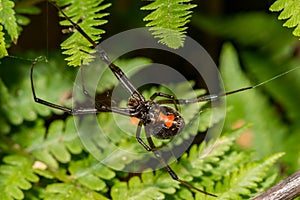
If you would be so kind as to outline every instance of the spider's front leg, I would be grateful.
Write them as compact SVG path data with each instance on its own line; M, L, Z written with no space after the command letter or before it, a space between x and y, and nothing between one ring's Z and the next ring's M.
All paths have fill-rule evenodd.
M140 120L137 127L136 135L136 139L140 145L141 144L144 148L144 149L150 152L151 151L153 152L158 150L159 149L163 147L164 146L160 147L155 147L153 142L150 135L147 132L146 135L147 139L150 146L149 146L144 142L140 136L142 127L143 125L141 120ZM151 144L150 144L149 140L150 137L151 143ZM150 145L152 144L154 145Z
M137 127L136 134L136 140L148 151L152 151L152 150L140 137L142 126L142 121L140 120Z
M35 90L35 88L33 78L33 74L34 68L38 61L39 60L35 59L32 64L30 71L30 75L31 87L34 100L37 103L60 110L70 114L73 115L74 111L74 110L69 108L58 105L44 100L37 97Z

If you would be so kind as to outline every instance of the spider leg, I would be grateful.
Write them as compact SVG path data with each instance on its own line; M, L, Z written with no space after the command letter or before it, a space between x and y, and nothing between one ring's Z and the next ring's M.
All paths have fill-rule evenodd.
M31 67L30 74L31 87L34 100L37 103L63 111L71 115L91 114L96 114L102 112L113 112L128 116L131 116L132 110L131 110L128 108L116 108L103 105L98 105L97 108L91 108L73 109L61 106L57 104L52 103L48 101L46 101L37 97L35 90L33 78L33 74L34 68L37 62L37 60L34 60ZM86 93L84 94L90 96L88 95L90 94Z
M174 101L178 104L188 104L200 102L211 101L217 100L221 98L222 97L237 93L248 90L256 88L261 86L267 83L283 76L291 72L300 68L300 66L295 68L294 68L279 74L273 77L255 85L247 87L245 87L235 90L232 91L219 94L215 94L207 95L192 99L184 99L160 100L155 103L162 104L170 104L174 102Z
M142 126L143 125L141 120L140 120L137 127L136 134L136 138L139 143L148 151L152 151L152 150L140 137Z
M159 147L155 147L153 143L152 141L152 143L154 147L154 148L148 146L140 137L142 125L143 125L141 121L140 121L137 127L136 135L136 139L138 142L139 143L148 151L150 152L151 150L152 152L157 150L163 147L164 146ZM151 137L147 132L146 135L147 139ZM149 144L149 141L148 142Z
M192 99L169 99L159 100L155 103L162 104L171 104L175 102L177 104L190 104L199 102L214 101L219 99L225 96L233 94L247 90L253 89L256 86L250 86L252 87L239 88L241 89L231 91L229 92L219 94L215 94L207 95Z
M150 146L151 151L154 153L155 157L159 160L162 165L172 178L173 179L177 181L183 185L185 185L185 186L207 195L214 196L212 197L217 197L216 195L206 192L180 179L178 176L167 163L165 159L163 158L159 152L160 151L156 151L157 147L155 146L153 141L151 137L147 133L147 140Z
M35 66L37 61L35 60L34 60L31 67L30 74L31 86L33 97L35 102L38 103L51 107L56 109L61 110L70 114L73 114L73 110L69 108L65 107L55 104L52 103L41 99L36 96L34 84L33 79L33 74L34 66Z
M172 95L160 92L156 92L149 98L153 101L156 97L164 97L166 98L173 103L176 110L178 111L177 103L175 97ZM161 101L156 101L159 102L160 102ZM161 103L157 103L159 104Z
M145 101L145 99L141 93L132 85L128 78L120 68L111 62L106 52L94 41L92 39L79 25L72 21L72 19L68 16L66 14L60 7L53 2L50 1L63 15L82 36L87 40L88 40L93 47L98 50L98 54L101 60L106 63L111 70L115 76L120 82L124 88L128 91L131 96L133 96L141 101Z
M179 182L183 185L192 189L194 189L201 193L215 197L217 197L216 195L209 193L199 189L180 179L177 175L171 168L167 163L163 157L162 157L154 143L150 135L146 131L146 134L147 140L150 146L147 145L140 137L141 130L143 123L142 125L142 121L140 121L137 128L136 134L136 138L139 143L148 151L152 151L157 159L159 160L162 165L173 179Z

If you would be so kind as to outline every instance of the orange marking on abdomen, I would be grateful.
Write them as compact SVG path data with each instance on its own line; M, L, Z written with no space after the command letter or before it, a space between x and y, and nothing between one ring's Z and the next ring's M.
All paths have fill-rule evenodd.
M175 116L173 115L164 115L161 111L158 117L158 121L163 121L165 125L169 128L172 126Z

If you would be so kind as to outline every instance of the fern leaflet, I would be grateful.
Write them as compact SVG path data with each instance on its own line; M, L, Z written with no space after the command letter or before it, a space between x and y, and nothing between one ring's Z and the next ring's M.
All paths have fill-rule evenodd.
M17 26L15 15L15 11L13 9L15 5L13 1L7 0L2 0L1 4L2 8L0 11L0 23L2 24L13 42L16 43L18 37Z
M4 57L4 56L8 55L6 48L6 44L4 36L5 34L3 31L3 27L7 32L13 42L16 43L18 37L17 26L15 15L15 11L13 9L14 5L15 5L13 1L7 0L1 0L0 3L0 58Z
M2 32L3 30L3 26L0 25L0 58L4 57L8 55L8 53L5 47L5 42L4 33Z
M86 189L79 186L74 185L76 184L60 183L53 183L55 184L48 185L46 188L46 193L44 198L42 198L46 200L61 199L85 199L106 200L109 199L105 197L99 193L92 191L86 190Z
M143 199L148 200L161 199L165 199L167 194L174 194L176 190L174 188L179 187L179 184L171 179L170 179L169 175L165 173L163 174L161 173L145 172L141 174L141 178L135 176L130 179L128 183L124 182L118 182L113 186L111 191L112 199L116 200L129 199Z
M278 159L284 155L284 153L276 153L258 162L250 162L246 164L240 166L240 168L232 172L230 176L225 176L223 180L223 186L218 185L218 190L223 190L223 193L219 197L223 199L242 199L241 196L250 196L253 194L253 190L257 190L266 178L267 176L267 172L274 164Z
M300 36L300 11L299 9L300 5L300 1L290 0L278 0L274 2L270 8L271 11L281 11L280 15L279 15L278 19L282 20L283 19L287 19L287 21L283 25L289 28L295 27L295 29L292 33L296 36Z
M175 49L183 46L183 44L187 27L185 26L189 21L192 11L189 11L197 5L193 4L190 4L191 0L155 0L155 1L141 8L143 10L155 10L143 19L146 21L151 21L145 26L151 27L150 30L153 31L153 35L157 38L159 38L159 42L168 46Z
M1 165L0 168L0 180L1 198L4 199L22 199L24 198L24 194L22 190L27 190L31 188L32 186L31 182L37 182L39 181L39 177L33 173L32 164L33 164L31 160L30 159L20 155L11 155L4 157L3 161L7 164Z
M9 48L12 42L17 45L18 38L22 30L22 28L20 25L24 26L29 24L30 21L28 17L20 14L38 14L40 11L40 9L31 5L30 3L22 3L19 1L16 2L11 0L0 0L0 58L4 57L8 55L7 48Z
M94 27L107 23L107 20L101 19L109 14L101 12L111 5L110 3L102 5L103 0L82 1L80 0L60 0L56 3L61 7L65 7L64 12L71 18L73 22L77 23L94 41L98 41L100 38L100 34L103 34L105 31ZM68 65L73 66L78 66L82 64L88 64L94 58L90 54L95 52L89 48L93 45L91 45L86 38L83 37L78 31L74 30L74 33L66 40L61 44L62 49L65 49L63 53L70 56L66 60L68 61ZM61 25L66 26L71 26L70 22L66 20L61 21Z

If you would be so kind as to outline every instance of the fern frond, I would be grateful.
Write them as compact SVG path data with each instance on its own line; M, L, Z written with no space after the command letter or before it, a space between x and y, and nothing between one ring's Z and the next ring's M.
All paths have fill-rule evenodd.
M73 179L74 179L79 183L87 188L91 190L99 191L101 190L105 190L106 184L103 180L110 180L115 177L115 172L105 166L93 157L89 156L88 158L85 158L81 160L76 161L72 161L70 164L69 169L68 169Z
M194 144L188 154L186 153L180 158L179 162L174 162L171 166L181 179L190 182L195 178L199 182L194 185L200 188L204 186L206 187L214 183L208 182L209 178L208 174L214 173L213 165L217 165L219 161L229 150L233 143L235 137L223 138L217 141L218 145L214 146L214 142L207 145L204 144L200 147ZM141 179L138 177L134 177L129 180L128 184L124 182L118 182L112 189L112 195L113 199L121 199L125 197L135 199L145 199L149 200L158 198L167 199L167 195L171 194L173 199L184 197L193 196L191 192L183 186L180 186L178 182L174 181L164 169L159 169L154 174L151 172L143 172ZM201 176L201 182L199 179Z
M22 26L28 25L30 21L29 18L21 14L37 14L41 11L37 7L31 6L25 3L21 2L17 2L18 6L15 6L15 2L10 0L1 0L0 3L0 58L1 58L8 55L7 48L11 47L11 43L17 44L18 38L22 30Z
M7 45L4 37L3 26L10 38L15 44L16 42L18 37L17 26L15 15L15 11L13 10L14 6L15 5L13 1L7 0L1 0L0 3L0 58L1 58L8 55L8 53L6 49L6 45Z
M74 184L66 183L56 183L49 185L46 187L46 191L44 195L43 199L48 200L59 199L63 200L64 199L82 199L86 200L90 199L101 200L109 200L106 197L94 191L90 191L85 188L78 186Z
M223 199L242 199L241 197L242 195L246 196L250 196L256 190L257 192L258 185L266 178L267 172L274 164L278 159L284 155L284 153L276 153L266 158L261 161L255 162L251 162L244 165L241 165L239 169L235 170L231 175L226 177L223 181L224 185L219 189L225 191L219 196Z
M6 49L5 42L5 40L3 31L3 27L4 26L0 25L0 58L2 58L8 55L8 53Z
M207 172L212 170L214 167L214 165L218 166L218 163L221 159L230 149L234 143L234 139L235 140L237 136L232 136L230 137L222 137L215 141L211 141L211 142L207 144L204 142L199 146L193 145L189 152L189 155L185 154L180 158L180 162L184 169L180 172L185 175L184 176L190 178L188 179L192 179L192 177L190 176L196 177L200 177Z
M13 9L15 5L13 1L7 0L2 0L1 5L2 5L2 9L0 9L0 22L4 27L11 39L14 43L16 43L18 36L17 28L17 24L15 16L15 12Z
M300 2L296 0L277 0L271 5L270 10L273 11L277 11L277 12L281 11L280 15L279 15L278 19L283 20L287 19L287 20L284 24L285 27L291 28L295 27L293 34L296 36L300 36Z
M30 168L34 173L51 180L54 184L50 184L46 187L46 191L43 195L43 198L49 199L66 197L63 195L78 195L84 199L107 199L98 192L106 192L107 188L107 181L115 177L115 172L105 166L100 162L90 155L87 158L86 155L82 154L82 150L85 150L81 142L75 126L73 118L69 117L65 122L58 120L54 121L50 126L46 136L46 131L42 123L37 123L34 128L25 126L20 129L20 133L12 138L13 142L19 145L23 152L25 152L35 159L40 164L35 166L35 168L31 162ZM71 160L71 155L77 154L77 159ZM59 188L64 188L64 191L56 190ZM69 166L66 171L65 166ZM65 163L62 167L61 163ZM60 183L55 183L59 180Z
M106 32L101 29L95 28L108 22L106 20L101 19L109 14L102 12L111 5L110 3L104 4L102 6L103 0L82 1L80 0L58 0L57 3L61 7L65 7L64 11L68 17L72 18L72 21L76 23L96 42L101 38L100 35ZM95 51L91 49L92 45L88 41L88 40L81 35L78 31L74 30L74 33L66 40L61 44L62 49L65 49L63 53L69 56L66 60L68 61L68 65L73 66L79 66L82 64L87 64L93 60L93 56L91 54L95 52ZM61 26L71 26L70 22L65 19L61 22Z
M50 124L48 131L40 121L33 127L21 127L19 135L12 138L14 142L20 146L24 151L33 156L36 160L40 161L45 164L47 168L56 169L59 167L59 163L68 163L71 159L71 154L80 154L84 148L77 133L73 118L69 117L64 123L62 120L57 120Z
M32 166L33 164L31 160L23 156L17 155L11 155L3 158L3 160L5 164L4 165L0 165L0 180L1 198L4 199L23 199L24 195L23 190L27 190L31 188L32 187L32 183L38 182L39 180L38 176L34 174Z
M132 177L128 182L129 183L123 182L117 182L112 188L111 195L113 200L134 199L143 199L148 200L165 199L167 194L174 194L176 190L174 189L179 187L179 183L171 179L168 174L160 172L152 173L154 172L144 172L141 176L141 178L136 176Z
M146 21L152 21L148 23L147 22L146 26L151 27L150 29L155 37L159 38L159 42L168 46L175 49L183 46L186 31L187 27L185 26L189 21L192 11L189 11L197 5L191 4L191 0L155 0L155 1L141 8L143 10L155 10L143 19Z
M20 117L16 115L16 112L9 112L12 108L13 110L13 105L11 101L11 97L9 93L8 89L5 85L1 79L0 80L0 91L2 95L1 94L0 100L1 104L0 106L0 110L5 116L4 118L7 124L8 120L9 121L13 124L18 124L20 119ZM5 123L1 124L4 125L4 124ZM4 120L2 121L4 122Z
M78 136L77 131L75 127L74 121L70 116L64 124L63 121L59 120L54 121L50 126L47 133L43 126L39 123L35 128L35 132L33 135L31 130L26 129L22 131L22 135L26 136L27 139L24 141L20 141L16 140L17 143L21 145L24 149L35 157L35 159L41 161L47 165L48 167L58 169L59 163L68 163L71 159L71 154L77 154L82 153L83 147Z
M172 163L171 166L178 176L184 180L191 183L195 186L215 194L222 198L227 199L227 197L235 197L234 199L250 198L255 193L269 186L274 180L274 176L267 178L267 172L283 154L284 153L277 153L262 160L253 162L251 153L241 152L237 152L237 147L234 141L241 134L244 129L240 129L233 132L228 136L223 137L207 144L203 143L200 147L196 145L192 146L188 154L184 154L177 163ZM150 172L143 172L141 177L133 177L127 182L117 182L112 188L111 194L113 199L124 199L124 197L130 199L145 199L150 200L159 198L162 199L168 199L168 195L172 195L173 200L179 198L193 196L192 192L187 188L180 186L178 182L174 181L164 169L160 169L154 173ZM203 199L203 194L196 192L196 199ZM204 197L208 199L214 199L207 196Z
M62 183L55 183L47 185L46 190L44 197L46 199L64 199L68 198L73 199L99 199L103 200L108 198L103 196L100 192L106 193L108 188L107 181L112 180L115 176L115 172L105 166L100 162L91 156L88 156L86 159L85 156L82 160L72 161L69 164L68 172L65 170L58 171L53 173L56 177Z

